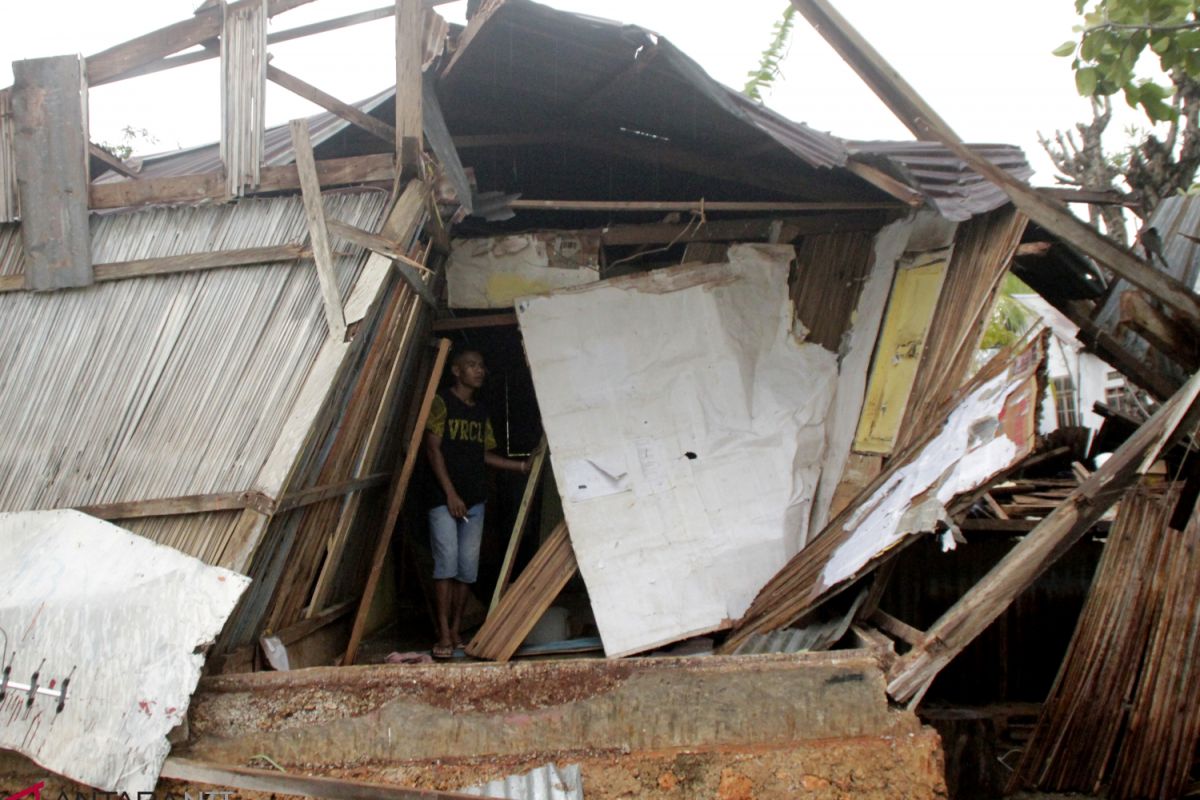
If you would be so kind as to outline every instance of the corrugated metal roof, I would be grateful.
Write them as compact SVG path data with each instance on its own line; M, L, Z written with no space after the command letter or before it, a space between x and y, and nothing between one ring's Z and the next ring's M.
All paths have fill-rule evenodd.
M1009 197L999 188L978 174L943 145L934 142L848 141L846 146L856 160L878 167L922 192L944 217L960 221L1005 205ZM1027 180L1034 174L1021 149L1017 146L1000 144L971 144L970 148L1021 180Z
M506 800L583 800L583 787L580 764L574 764L561 768L552 763L524 775L514 775L492 781L484 785L476 786L461 790L462 794L492 798L502 798Z
M273 446L327 331L316 272L311 260L104 282L87 288L49 293L12 292L0 294L0 416L8 432L0 441L0 512L249 490ZM100 263L301 242L308 233L302 199L292 196L199 207L162 208L92 217L93 259ZM329 215L374 231L387 198L383 192L326 194ZM336 271L344 295L367 258L364 252L337 242ZM19 273L19 227L0 226L0 274Z

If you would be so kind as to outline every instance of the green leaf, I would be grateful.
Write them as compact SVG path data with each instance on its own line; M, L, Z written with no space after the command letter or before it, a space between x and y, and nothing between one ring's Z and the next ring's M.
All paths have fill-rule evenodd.
M1131 108L1136 108L1140 101L1140 88L1136 86L1131 85L1124 88L1124 96L1127 103Z
M1164 35L1152 42L1150 46L1153 51L1161 56L1169 50L1172 42L1170 37Z
M1083 96L1091 96L1095 93L1099 79L1099 71L1094 67L1086 67L1077 71L1075 75L1076 88L1079 94Z
M1066 57L1070 56L1075 52L1076 42L1072 40L1065 42L1053 50L1052 54L1058 57Z

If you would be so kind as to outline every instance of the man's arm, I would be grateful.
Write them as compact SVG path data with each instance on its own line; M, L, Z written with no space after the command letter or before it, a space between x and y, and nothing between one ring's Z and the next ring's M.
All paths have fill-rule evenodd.
M485 424L484 445L485 449L484 456L484 464L493 468L528 474L532 463L531 459L517 460L506 458L494 452L497 445L490 419Z
M484 460L486 465L493 468L528 474L531 467L531 459L516 460L504 457L490 450L485 452Z

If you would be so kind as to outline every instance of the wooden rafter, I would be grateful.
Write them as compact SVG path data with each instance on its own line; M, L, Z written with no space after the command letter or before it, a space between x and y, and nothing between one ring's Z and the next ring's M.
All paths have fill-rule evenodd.
M395 143L395 130L392 126L365 113L353 105L348 104L293 75L269 64L266 73L267 79L329 111L364 130L390 145Z
M129 207L150 204L189 203L222 199L224 195L224 172L218 171L173 177L130 179L90 185L90 209L99 209ZM322 187L393 181L395 177L394 156L389 153L316 161L318 181ZM258 192L293 191L301 187L296 164L261 168Z

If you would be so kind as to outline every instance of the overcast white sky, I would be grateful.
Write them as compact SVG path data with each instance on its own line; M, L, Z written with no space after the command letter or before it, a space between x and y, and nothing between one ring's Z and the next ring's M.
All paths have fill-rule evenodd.
M836 6L965 139L976 142L1003 142L1021 145L1038 171L1035 183L1050 185L1052 169L1037 143L1037 132L1066 128L1087 116L1087 104L1076 95L1067 60L1053 57L1049 51L1070 37L1075 18L1072 0L1014 0L1001 4L961 0L834 0ZM684 0L544 0L550 6L645 26L668 38L722 82L739 89L768 41L772 26L786 6L786 0L742 0L733 4ZM0 30L0 85L11 84L11 60L76 52L86 55L189 16L200 0L43 0L12 5ZM218 73L215 60L94 89L90 96L92 138L117 143L124 125L147 129L160 141L149 152L214 141L219 135ZM906 130L800 16L782 74L766 103L789 117L846 138L912 139ZM392 21L384 20L273 46L274 64L347 101L362 99L390 85L394 73ZM385 0L319 0L274 18L272 31L384 5ZM268 125L320 110L280 88L268 84ZM465 1L439 7L446 18L460 22Z

